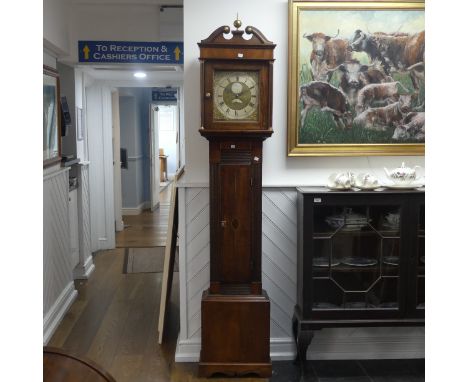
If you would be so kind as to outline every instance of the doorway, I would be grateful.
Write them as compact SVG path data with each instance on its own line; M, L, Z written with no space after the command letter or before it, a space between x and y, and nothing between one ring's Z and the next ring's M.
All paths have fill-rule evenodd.
M151 182L152 186L151 195L153 195L152 200L162 191L171 183L174 178L176 172L180 165L179 152L179 104L151 104L151 126L150 131L151 153L152 158L151 163Z

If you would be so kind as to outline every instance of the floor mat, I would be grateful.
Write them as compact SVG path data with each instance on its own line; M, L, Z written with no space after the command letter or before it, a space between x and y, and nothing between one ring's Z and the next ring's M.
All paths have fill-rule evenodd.
M164 264L165 247L149 247L147 248L126 248L125 253L124 268L123 273L158 273L163 272ZM174 272L178 272L178 253L176 253L176 258L174 268Z

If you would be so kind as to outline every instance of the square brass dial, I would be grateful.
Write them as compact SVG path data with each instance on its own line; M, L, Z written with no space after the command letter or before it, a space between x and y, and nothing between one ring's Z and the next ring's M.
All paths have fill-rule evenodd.
M216 121L230 121L243 122L258 121L259 96L259 73L256 71L223 71L214 71L213 86L213 119Z

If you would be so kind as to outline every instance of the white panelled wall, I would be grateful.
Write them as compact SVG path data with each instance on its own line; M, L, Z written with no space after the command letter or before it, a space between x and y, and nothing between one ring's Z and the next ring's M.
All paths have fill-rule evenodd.
M240 0L221 3L217 0L186 0L184 4L184 91L185 149L186 163L185 174L180 185L179 233L180 253L181 316L180 321L181 329L176 354L176 361L198 361L200 346L200 303L202 290L208 287L209 275L209 248L208 185L209 174L208 157L209 149L208 141L199 135L200 121L200 71L198 42L206 38L220 25L231 25L237 13L245 26L252 25L260 29L265 36L276 44L273 83L273 136L264 142L263 163L263 220L262 257L263 285L271 298L271 354L273 359L292 359L295 353L292 337L291 321L296 300L296 233L295 186L325 185L330 173L347 170L356 172L371 171L381 180L385 179L383 167L397 167L404 160L409 166L418 165L424 167L424 157L287 157L287 94L288 72L288 0ZM308 358L320 359L420 357L424 356L424 328L363 328L341 329L324 329L317 333L308 352Z
M47 343L53 332L72 303L77 296L72 275L74 266L70 249L70 238L68 205L69 199L68 168L53 167L44 170L43 185L43 342Z
M297 261L297 215L296 202L297 194L295 188L264 188L262 198L262 283L270 298L270 333L271 337L270 348L272 360L294 359L295 349L292 332L292 318L296 299ZM180 332L176 355L176 362L198 362L201 342L201 297L204 290L209 287L209 189L205 187L179 187L180 219L179 229L180 299ZM383 358L409 358L424 357L424 328L339 328L337 329L325 329L316 333L308 352L308 359L360 359Z

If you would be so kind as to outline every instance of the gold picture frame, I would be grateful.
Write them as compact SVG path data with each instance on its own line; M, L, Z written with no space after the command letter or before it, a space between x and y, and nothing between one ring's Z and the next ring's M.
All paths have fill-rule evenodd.
M381 155L424 155L425 150L424 109L424 50L425 46L424 1L317 1L289 0L289 24L288 133L288 156L358 156ZM411 50L412 55L407 55L405 50L396 51L393 47L398 44L411 49L416 46L418 50ZM391 95L386 99L377 97L379 89Z

